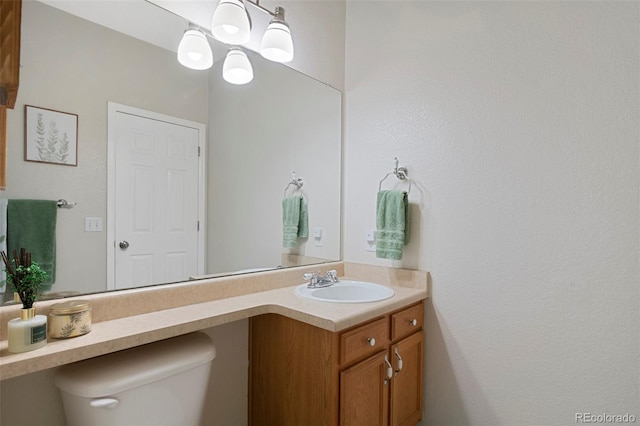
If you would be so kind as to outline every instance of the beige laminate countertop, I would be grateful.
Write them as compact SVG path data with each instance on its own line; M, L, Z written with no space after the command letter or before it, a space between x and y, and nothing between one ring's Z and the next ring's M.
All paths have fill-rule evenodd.
M8 353L6 340L0 341L0 379L6 379L153 342L266 313L275 313L331 331L336 332L427 298L426 278L423 285L393 285L383 279L378 281L393 288L396 294L391 298L380 302L360 303L332 303L308 300L294 294L295 285L276 288L196 303L98 322L94 322L92 331L86 335L64 340L50 339L45 347L33 351L15 354ZM361 275L355 279L368 279ZM417 281L423 281L420 275Z

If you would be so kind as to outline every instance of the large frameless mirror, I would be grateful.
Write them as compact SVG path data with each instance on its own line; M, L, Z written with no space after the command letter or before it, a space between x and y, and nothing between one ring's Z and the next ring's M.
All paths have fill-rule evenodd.
M101 292L130 286L107 282L107 259L110 250L119 250L117 230L113 233L113 216L123 212L108 202L108 171L113 170L108 154L108 102L206 125L205 141L201 203L203 207L203 263L198 271L185 271L182 277L164 281L142 280L131 285L160 284L164 282L324 262L340 259L341 92L281 64L270 62L251 51L246 51L254 69L254 81L241 86L227 84L221 77L225 45L212 43L217 60L209 71L189 70L178 63L175 50L189 22L144 0L124 2L92 1L90 7L97 20L111 10L126 2L129 17L113 9L118 25L133 24L132 36L60 9L77 7L86 2L32 1L23 2L20 91L15 109L8 112L8 145L7 188L2 197L9 199L67 200L69 208L57 209L55 244L57 267L51 297ZM25 105L78 115L77 165L71 166L45 162L24 161ZM302 179L302 195L307 204L309 237L297 239L293 248L283 248L282 199L291 193L290 182ZM163 39L156 44L139 39L140 27L134 13L144 13ZM12 299L7 288L4 300ZM136 244L135 237L127 243Z

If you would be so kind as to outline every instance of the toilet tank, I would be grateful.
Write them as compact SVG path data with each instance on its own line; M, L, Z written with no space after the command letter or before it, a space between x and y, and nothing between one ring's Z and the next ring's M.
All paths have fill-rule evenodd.
M55 383L61 393L68 426L111 425L123 426L162 425L199 425L205 399L212 361L215 357L215 346L206 334L197 332L86 360L60 367L55 373Z

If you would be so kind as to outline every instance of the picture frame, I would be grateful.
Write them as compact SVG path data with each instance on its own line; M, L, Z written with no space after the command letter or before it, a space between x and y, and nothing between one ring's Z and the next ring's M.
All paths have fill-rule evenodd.
M46 108L25 105L25 138L24 161L47 163L70 166L77 166L78 136L78 115Z

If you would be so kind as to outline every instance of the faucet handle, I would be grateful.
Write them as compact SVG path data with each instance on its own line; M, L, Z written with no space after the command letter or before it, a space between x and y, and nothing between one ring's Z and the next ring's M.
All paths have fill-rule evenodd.
M328 279L333 282L337 282L338 281L337 276L337 271L335 270L328 270L326 274L327 279Z
M306 273L303 275L303 279L308 280L310 280L309 283L310 286L313 286L317 284L320 278L320 273L318 272L308 272L310 273Z

